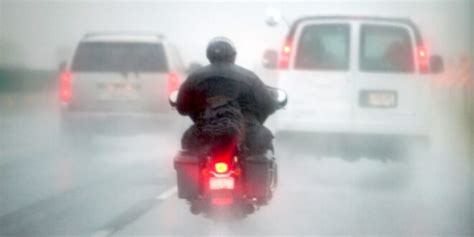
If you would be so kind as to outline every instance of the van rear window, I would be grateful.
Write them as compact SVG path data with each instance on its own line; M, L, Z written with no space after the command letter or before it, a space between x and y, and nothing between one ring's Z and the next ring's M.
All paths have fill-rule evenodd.
M162 44L150 43L139 43L117 42L84 42L79 45L72 63L72 72L149 72L166 72L168 68L164 50Z
M405 28L393 26L370 25L366 24L361 26L361 39L360 68L362 71L385 72L393 72L406 73L414 71L414 64L413 51L409 33Z
M319 24L306 26L303 30L299 41L295 64L295 69L301 69L312 70L316 69L323 70L348 70L349 66L350 36L350 26L347 24Z

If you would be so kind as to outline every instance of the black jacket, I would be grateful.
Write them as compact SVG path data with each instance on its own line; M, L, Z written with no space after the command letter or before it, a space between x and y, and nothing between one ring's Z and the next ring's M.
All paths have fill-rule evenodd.
M177 109L180 114L185 115L189 115L195 122L199 120L199 116L208 105L206 100L212 97L222 96L234 99L238 102L242 113L247 122L256 122L263 124L267 117L277 109L277 103L270 94L265 85L254 73L241 67L231 63L214 63L201 68L192 73L181 86L177 102Z

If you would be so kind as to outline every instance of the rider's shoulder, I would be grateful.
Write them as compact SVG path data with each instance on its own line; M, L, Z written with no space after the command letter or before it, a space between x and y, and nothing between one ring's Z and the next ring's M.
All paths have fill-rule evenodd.
M207 66L204 66L194 70L191 74L188 75L188 80L191 79L198 79L207 76L212 70L211 66L209 65L205 65Z
M257 79L258 77L254 72L243 67L238 65L234 65L236 70L241 74L242 74L251 79Z

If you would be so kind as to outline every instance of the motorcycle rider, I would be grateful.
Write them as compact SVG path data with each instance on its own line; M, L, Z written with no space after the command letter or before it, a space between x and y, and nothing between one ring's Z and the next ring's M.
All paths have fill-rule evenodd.
M180 87L176 108L180 114L190 116L194 123L184 134L181 143L184 150L199 152L212 141L218 143L235 144L245 156L260 155L273 150L272 140L273 136L270 130L262 125L268 116L277 110L277 102L270 94L265 84L260 80L256 74L235 64L236 52L234 45L229 39L222 37L216 37L209 42L206 52L210 64L194 71Z

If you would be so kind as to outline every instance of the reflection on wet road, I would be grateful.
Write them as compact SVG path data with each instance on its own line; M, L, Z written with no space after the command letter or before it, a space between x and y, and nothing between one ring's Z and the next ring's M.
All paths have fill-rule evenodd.
M472 236L472 172L465 130L454 116L436 120L436 136L430 149L411 149L403 159L391 160L361 158L353 160L316 156L310 150L292 157L277 157L280 171L280 180L277 192L271 203L241 222L227 223L214 223L201 217L190 214L186 202L177 199L176 194L172 157L177 148L180 136L179 131L167 131L129 136L95 136L91 146L86 150L82 150L62 140L57 129L57 115L54 110L45 109L28 115L22 114L2 118L2 131L8 131L8 136L1 135L2 152L0 164L0 235L31 236L72 235L91 236L172 235L263 235L285 234L292 235L405 236ZM285 144L278 154L293 153L292 144Z

